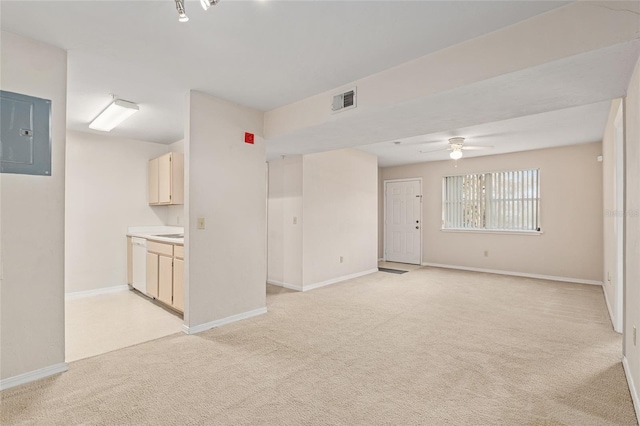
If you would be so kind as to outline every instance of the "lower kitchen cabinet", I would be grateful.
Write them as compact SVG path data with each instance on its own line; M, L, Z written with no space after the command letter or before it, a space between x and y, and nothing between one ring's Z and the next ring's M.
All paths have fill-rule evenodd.
M148 241L147 246L147 282L146 287L148 295L169 306L181 312L184 312L184 255L183 246L163 243L152 241Z
M158 273L159 255L154 253L147 252L146 259L146 291L149 296L156 298L158 297Z
M127 237L127 281L128 285L133 285L133 250L132 239L131 237Z
M159 256L158 271L158 300L168 305L172 305L173 293L173 258L161 255Z
M184 260L175 258L173 266L173 307L178 310L182 312L184 311Z

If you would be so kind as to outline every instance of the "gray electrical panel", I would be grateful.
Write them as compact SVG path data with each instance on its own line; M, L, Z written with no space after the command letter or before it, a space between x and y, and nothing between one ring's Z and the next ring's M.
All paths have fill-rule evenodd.
M51 176L51 101L43 99L0 90L0 173L7 173Z

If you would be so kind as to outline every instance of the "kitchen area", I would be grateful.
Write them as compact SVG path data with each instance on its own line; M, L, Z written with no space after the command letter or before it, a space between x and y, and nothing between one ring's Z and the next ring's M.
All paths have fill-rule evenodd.
M141 294L161 303L166 307L182 314L184 310L184 228L171 226L155 227L129 227L127 234L127 283L133 289ZM148 202L150 206L184 205L184 154L175 152L171 152L150 160L148 166Z
M184 233L183 220L184 188L184 166L183 141L163 144L68 131L65 237L65 320L66 362L93 356L182 332L184 305ZM116 174L109 164L120 164Z

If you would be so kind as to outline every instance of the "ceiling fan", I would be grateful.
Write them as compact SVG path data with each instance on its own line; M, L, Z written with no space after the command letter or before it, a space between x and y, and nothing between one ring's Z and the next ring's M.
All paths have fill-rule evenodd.
M465 138L461 137L456 137L448 139L449 147L434 150L422 151L421 149L420 153L429 153L443 151L451 151L449 157L455 160L460 159L463 155L463 150L484 150L493 148L493 146L469 146L464 144Z

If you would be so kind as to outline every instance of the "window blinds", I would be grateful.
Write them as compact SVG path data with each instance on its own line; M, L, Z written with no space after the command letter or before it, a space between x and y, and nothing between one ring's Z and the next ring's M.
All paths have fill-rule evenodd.
M535 169L525 170L449 176L443 178L443 229L471 229L533 231L539 231L540 190L539 185L539 170Z

